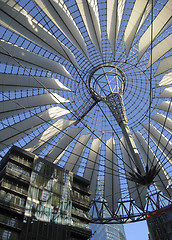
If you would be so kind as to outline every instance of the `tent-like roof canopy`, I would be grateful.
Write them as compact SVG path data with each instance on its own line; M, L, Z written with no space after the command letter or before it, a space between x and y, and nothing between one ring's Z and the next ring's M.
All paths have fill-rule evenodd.
M171 184L172 144L171 136L172 130L172 78L171 69L172 65L171 48L172 43L171 30L171 24L172 0L106 0L48 0L0 0L0 143L0 154L2 158L12 145L16 145L28 151L32 152L89 180L92 193L93 210L92 215L98 221L107 221L106 216L94 209L97 203L102 205L109 210L111 220L119 222L142 220L146 212L156 208L156 199L161 199L161 205L169 204L172 194Z

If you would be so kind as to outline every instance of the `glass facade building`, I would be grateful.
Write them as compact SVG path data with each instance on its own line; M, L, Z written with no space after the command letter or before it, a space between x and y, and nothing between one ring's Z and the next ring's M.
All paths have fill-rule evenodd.
M1 182L0 183L0 239L5 240L9 239L14 240L23 239L28 240L33 239L38 240L42 239L47 240L54 239L61 239L65 240L72 239L87 239L92 235L88 225L89 219L87 215L90 209L89 198L90 194L88 181L47 161L14 146L11 150L1 162L0 169L1 170L0 175Z
M124 229L123 225L121 224L91 224L92 233L93 235L91 239L92 240L126 240Z
M91 240L126 240L126 238L124 228L122 224L90 224L90 227L92 231L92 236ZM99 176L98 178L97 191L97 197L100 201L106 199L101 198L103 191L103 187L104 183L103 178ZM103 208L104 216L108 218L110 216L107 209L105 208ZM98 205L98 207L101 208L101 204ZM92 209L91 210L92 212Z
M170 206L163 208L158 211L156 211L152 212L147 215L147 222L149 230L149 239L152 240L172 240L172 205L171 204Z

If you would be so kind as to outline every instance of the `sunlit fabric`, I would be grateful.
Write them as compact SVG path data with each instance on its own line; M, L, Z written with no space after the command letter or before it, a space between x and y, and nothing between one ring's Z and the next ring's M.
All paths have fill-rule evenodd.
M110 214L110 219L120 222L143 220L147 211L156 210L157 204L168 205L171 200L171 171L172 121L171 117L172 109L172 91L171 20L172 0L106 0L49 0L0 0L0 149L1 159L13 144L50 161L89 180L92 193L91 198L93 206L100 200L101 204L107 208ZM95 206L92 216L99 221L104 221L103 211L95 212L102 208Z

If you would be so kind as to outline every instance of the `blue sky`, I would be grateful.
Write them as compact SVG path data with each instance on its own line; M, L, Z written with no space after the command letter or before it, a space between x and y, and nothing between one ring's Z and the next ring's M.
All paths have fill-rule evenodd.
M148 229L146 221L139 221L141 222L131 223L124 224L124 226L126 237L127 240L148 240Z

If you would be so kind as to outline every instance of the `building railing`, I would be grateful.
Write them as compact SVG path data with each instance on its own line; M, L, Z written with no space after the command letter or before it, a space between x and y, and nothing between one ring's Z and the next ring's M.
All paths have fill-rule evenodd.
M21 230L22 228L23 222L18 220L18 219L8 216L7 216L0 214L0 224L1 224L15 228Z
M89 197L87 196L85 196L75 191L72 191L71 198L72 196L72 201L82 205L84 205L88 208L90 206Z
M1 183L1 187L8 189L21 194L27 196L28 191L27 190L13 184L13 185L4 181Z
M7 167L6 169L6 173L7 173L13 176L24 180L28 182L30 182L30 177L22 174L22 173L17 172Z
M30 168L32 168L33 164L34 163L30 162L26 159L19 156L18 156L11 154L10 157L10 159L15 161Z

